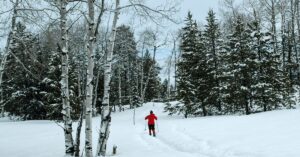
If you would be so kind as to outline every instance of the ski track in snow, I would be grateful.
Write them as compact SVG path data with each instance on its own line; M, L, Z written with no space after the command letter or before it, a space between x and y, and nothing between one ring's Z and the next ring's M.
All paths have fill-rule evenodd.
M141 143L146 143L145 145L147 149L153 152L158 152L169 151L173 154L182 154L179 156L204 157L253 157L247 153L236 152L226 149L222 150L221 148L214 148L209 142L189 134L183 129L178 126L179 125L172 124L166 132L161 132L156 129L157 133L157 137L150 136L144 131L141 132L138 137ZM146 113L142 112L138 117L142 117L146 115L147 111L154 110L159 118L159 123L163 123L165 121L170 120L160 113L164 112L163 111L160 106L161 104L157 104L153 105L148 103L146 107L148 110L143 109ZM140 123L141 128L144 125ZM177 156L179 155L174 155Z

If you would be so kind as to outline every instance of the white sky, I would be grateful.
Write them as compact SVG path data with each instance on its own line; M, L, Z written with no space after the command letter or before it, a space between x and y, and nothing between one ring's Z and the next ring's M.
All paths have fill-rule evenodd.
M182 0L181 9L180 14L182 18L186 17L188 11L191 11L194 17L197 21L202 23L205 22L205 19L209 10L209 9L213 9L216 12L218 12L219 5L219 0Z
M191 11L195 20L199 23L203 24L205 21L209 9L213 9L218 15L219 5L219 0L176 0L174 1L180 2L179 5L180 10L175 16L176 19L181 19L181 22L187 15L188 11ZM138 23L136 17L134 21L132 16L130 16L130 11L129 13L123 12L125 13L122 13L119 20L119 24L125 24L130 25L135 31L136 36L139 32L139 31L146 27L155 27L154 23L149 22L142 24ZM167 47L160 48L158 51L157 56L157 60L159 64L163 69L161 72L162 81L167 76L164 74L165 70L165 64L166 60L171 54L171 50L170 46L165 46ZM166 37L164 37L168 32L172 32L176 31L182 27L183 23L179 24L169 23L167 24L166 24L164 28L159 28L162 33L160 37L162 39ZM168 1L173 1L171 0L148 0L146 4L154 8L158 6L162 3L164 3ZM2 49L3 48L5 44L5 40L2 39L0 43L0 49ZM122 5L122 2L127 1L125 0L121 0L121 4L121 6L126 5L124 2ZM172 82L174 81L173 79Z
M206 17L209 10L212 9L218 14L219 10L219 0L181 0L180 9L176 16L182 20L184 20L189 10L192 13L194 18L198 23L203 24L206 22ZM157 55L157 60L161 68L162 67L163 68L160 75L161 79L162 77L162 82L166 77L167 79L166 68L166 62L167 58L171 55L171 46L167 46L159 49ZM128 14L124 13L120 18L120 23L124 24L128 24L131 25L136 32L137 34L140 28L149 26L156 27L150 22L142 25L138 22L134 22L134 25L132 21L132 20ZM159 28L164 32L173 32L179 29L183 26L183 23L179 24L170 23L164 28ZM151 6L155 7L155 6L159 5L159 2L163 4L164 0L160 0L157 4L157 0L148 0L152 2ZM166 34L162 33L161 36L166 36ZM175 81L173 80L175 79L171 79L172 84ZM173 69L172 73L175 74ZM173 78L174 75L172 75L172 78Z

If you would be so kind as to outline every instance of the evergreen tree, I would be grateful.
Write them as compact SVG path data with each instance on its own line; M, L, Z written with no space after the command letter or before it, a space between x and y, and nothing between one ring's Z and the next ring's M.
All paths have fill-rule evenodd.
M117 28L117 36L114 51L116 63L113 67L112 88L114 92L111 95L112 102L115 104L118 104L119 94L119 81L121 81L122 98L128 98L121 101L126 104L130 104L131 107L139 104L138 83L138 64L139 58L133 31L127 26L123 25Z
M220 51L222 43L221 36L220 28L214 13L213 10L210 10L206 19L207 21L203 35L205 47L206 55L202 57L207 57L208 73L206 74L211 76L209 76L208 85L209 85L211 90L209 95L207 97L211 109L216 110L219 112L222 110L220 96L220 85L218 76L219 76L221 72L220 69ZM211 113L217 112L215 111L211 111Z
M154 61L153 60L148 49L147 49L144 55L143 60L143 64L144 78L143 82L144 84L144 88L146 88L145 97L145 101L148 102L153 100L154 99L159 97L159 93L160 81L159 76L158 76L161 69L161 68L157 66L156 62ZM147 77L150 77L147 86L146 85Z
M177 68L177 73L178 75L176 79L177 82L178 98L184 105L183 111L186 119L188 115L192 114L192 108L195 104L196 92L197 90L195 85L195 81L194 77L196 77L195 71L198 60L196 58L200 56L196 54L199 50L199 30L198 30L196 22L193 21L192 14L189 12L187 17L185 21L185 27L182 28L181 44L180 46L181 52L181 56L177 64L178 70Z
M168 96L168 80L166 79L162 82L160 90L160 96L163 100L167 100Z
M60 87L60 83L59 83L61 75L61 58L58 52L56 51L52 51L49 60L48 68L46 78L45 77L41 83L42 90L44 90L45 95L44 93L43 101L48 104L47 107L47 117L54 120L62 120L61 109L62 111L62 104Z
M26 31L26 27L22 24L18 22L17 26L17 30L14 35L13 48L12 46L10 57L9 55L7 65L5 71L5 81L3 85L5 88L5 99L4 103L5 107L10 114L18 116L22 119L41 119L62 120L61 108L62 110L60 85L61 65L61 58L59 52L54 50L56 46L51 43L52 38L48 38L46 37L42 43L37 37ZM72 118L78 118L80 111L80 105L77 92L77 77L75 74L75 70L74 66L70 66L70 75L69 79L70 85L70 101L72 109Z
M257 58L256 67L256 71L253 76L255 80L251 87L251 92L254 93L253 99L253 103L261 109L257 110L263 111L267 111L275 108L281 101L281 93L275 88L281 85L283 76L282 71L278 70L281 63L278 61L279 55L274 53L272 42L272 34L268 32L265 33L261 32L260 24L257 20L248 25L251 32L251 36L252 40L251 45L251 50L255 53Z
M230 95L227 100L230 108L231 112L241 111L247 114L251 114L250 105L250 100L252 96L251 89L251 85L253 82L253 76L255 68L255 62L256 54L251 51L250 43L251 41L250 31L246 29L246 26L243 20L242 16L238 16L234 24L234 30L233 34L229 36L229 41L228 43L230 48L230 52L226 54L225 58L227 62L227 69L225 72L228 77L226 83L227 89L226 94Z
M9 112L10 115L18 116L22 119L26 120L35 119L45 119L47 115L46 107L42 99L43 94L40 89L39 82L42 74L43 76L44 67L40 64L37 56L40 55L40 50L39 41L37 37L26 31L26 27L22 23L17 23L16 28L17 28L13 36L13 40L12 47L10 50L11 52L7 59L7 65L5 68L3 87L4 89L4 102L5 111Z

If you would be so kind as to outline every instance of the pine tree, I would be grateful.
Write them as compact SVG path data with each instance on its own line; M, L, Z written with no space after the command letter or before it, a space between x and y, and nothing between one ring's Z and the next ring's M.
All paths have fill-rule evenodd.
M46 107L42 100L42 94L40 90L39 81L44 70L42 65L40 65L37 56L40 55L40 50L39 41L37 37L26 31L26 27L19 22L16 26L16 32L14 33L11 51L7 59L7 65L4 70L5 71L3 79L4 79L3 85L4 89L4 106L6 111L11 115L19 116L20 118L25 120L36 119L45 119L47 111L46 112Z
M197 64L197 57L198 57L197 53L199 50L199 33L196 22L193 21L192 14L189 12L187 17L185 21L185 27L181 28L183 32L181 38L181 43L180 48L182 53L180 58L177 64L178 67L177 72L178 76L176 82L177 80L178 99L184 104L184 108L181 110L184 112L184 116L187 118L188 115L192 114L192 108L195 104L196 93L195 78L196 76L192 76L192 74L194 74L196 68L195 67Z
M168 96L168 84L169 84L167 79L166 79L162 82L160 90L160 97L164 99L165 100L167 100Z
M139 58L137 52L136 43L134 38L134 34L130 27L123 25L117 28L117 36L114 51L116 63L113 69L114 73L112 79L112 93L112 103L117 104L119 103L119 81L121 84L122 97L126 97L127 99L122 100L123 103L132 105L131 107L139 104L138 83L138 64Z
M251 50L256 54L256 71L253 76L255 79L251 87L251 92L254 93L253 99L253 103L257 106L259 106L258 111L267 111L273 109L278 106L281 101L282 93L275 88L281 86L281 82L284 77L283 73L279 69L281 62L277 59L279 58L279 54L274 53L272 42L273 42L272 38L272 34L268 32L265 33L261 32L260 22L255 21L247 25L251 32L251 36L252 40L251 45Z
M161 68L157 66L156 61L153 61L153 60L148 49L147 49L145 53L143 59L142 57L143 63L143 68L142 66L144 73L144 77L143 84L144 82L143 88L146 88L145 97L146 98L144 98L146 102L152 101L154 99L159 97L159 93L161 93L158 91L160 86L159 71L160 73ZM148 78L149 76L149 81L147 85L146 84Z
M255 67L255 55L251 49L250 45L251 40L250 35L250 31L246 29L246 26L243 20L242 16L238 16L234 24L234 30L233 34L229 36L229 42L230 52L226 54L225 58L227 62L227 69L225 72L225 74L230 77L226 79L229 81L225 83L227 87L226 94L231 95L227 99L227 103L230 104L229 109L232 112L240 111L246 114L251 114L250 105L250 100L252 96L251 89L251 84L253 81L253 75Z
M54 36L56 32L52 31L47 33L44 43L41 43L42 47L42 61L48 66L45 66L46 70L42 80L40 83L40 89L43 94L43 98L42 96L43 101L46 106L47 114L47 119L56 120L62 121L63 115L61 113L62 109L61 88L61 83L60 85L62 71L61 66L62 62L61 61L61 55L59 51L59 47L57 45L53 44L53 40L50 36ZM69 98L71 109L71 119L77 120L80 114L81 110L80 104L80 99L78 96L78 75L76 69L75 60L70 60L69 65L69 94L70 92Z
M206 55L204 56L207 56L208 74L210 79L208 81L208 86L209 84L211 91L208 93L210 93L207 97L211 109L216 111L211 111L212 113L217 111L221 112L222 108L221 106L220 91L220 85L218 76L219 76L221 72L220 69L220 51L222 43L220 37L221 39L221 34L219 26L213 10L210 10L206 19L207 21L203 35L204 42L205 46Z
M53 120L62 120L61 109L62 111L62 105L61 94L60 85L59 81L61 80L61 58L58 52L56 51L52 51L49 60L48 68L46 78L45 77L41 83L42 90L45 92L43 99L46 104L47 102L47 117L48 117Z

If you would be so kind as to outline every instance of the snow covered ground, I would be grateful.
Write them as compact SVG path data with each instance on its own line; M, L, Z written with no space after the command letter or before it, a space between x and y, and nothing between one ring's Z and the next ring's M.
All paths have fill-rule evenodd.
M117 113L113 114L111 131L108 149L110 155L114 144L118 146L118 157L200 157L300 157L300 110L290 110L276 111L246 116L227 116L196 118L185 119L180 116L169 116L163 112L163 104L159 103L149 103L136 110L136 125L133 125L133 111L129 110L121 113ZM0 119L0 157L63 157L64 153L64 146L63 131L56 123L49 121L37 121L13 122L6 119ZM144 118L151 109L159 117L157 138L150 137L145 129L145 123ZM99 118L94 118L93 123L94 131L93 140L95 149L98 136L97 133L99 129Z

